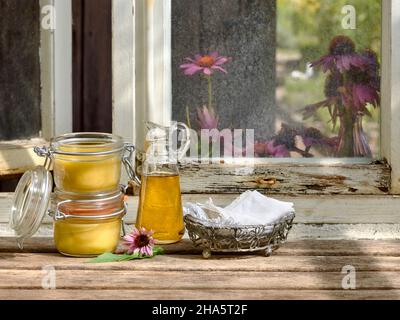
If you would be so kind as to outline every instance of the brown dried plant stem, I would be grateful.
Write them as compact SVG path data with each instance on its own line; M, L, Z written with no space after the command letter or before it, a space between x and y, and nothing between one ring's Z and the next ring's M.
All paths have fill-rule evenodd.
M354 142L353 129L355 124L352 113L344 107L342 109L342 114L340 118L340 139L339 146L337 152L337 156L342 157L354 157Z

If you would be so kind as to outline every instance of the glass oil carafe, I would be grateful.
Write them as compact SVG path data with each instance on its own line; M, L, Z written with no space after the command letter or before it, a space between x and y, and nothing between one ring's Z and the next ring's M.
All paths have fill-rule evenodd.
M190 135L189 127L181 123L175 123L170 127L165 127L149 122L146 124L148 130L145 143L145 153L142 161L140 177L136 176L134 181L140 185L140 189L139 204L136 223L137 228L143 227L154 232L153 236L157 243L162 244L166 244L178 242L182 237L184 233L183 213L182 206L180 186L180 180L178 168L178 160L185 155L190 143L189 139ZM172 138L180 136L180 149L177 148Z

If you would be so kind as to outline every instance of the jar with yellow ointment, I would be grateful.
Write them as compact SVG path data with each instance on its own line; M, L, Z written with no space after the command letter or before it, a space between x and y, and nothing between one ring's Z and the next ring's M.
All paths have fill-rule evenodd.
M49 148L35 148L35 152L42 156L46 156L52 161L54 173L54 180L57 188L66 192L83 193L103 193L112 191L118 189L121 172L121 163L123 159L124 151L129 151L131 146L127 146L120 137L114 135L102 133L71 133L52 139Z
M111 134L95 133L72 133L52 139L49 147L35 148L36 154L46 157L45 165L37 167L26 172L20 180L14 195L10 224L14 231L21 248L25 240L35 234L47 213L54 219L54 242L58 251L64 255L81 257L98 255L107 252L113 252L116 248L123 232L123 218L126 213L124 187L120 185L121 163L129 166L134 149L132 145L123 143L122 138ZM51 173L52 168L56 190L52 194L53 178Z
M24 241L35 234L39 228L46 214L53 218L54 230L54 241L56 249L64 255L81 257L98 255L107 252L113 252L118 245L123 229L123 218L127 212L123 192L119 190L111 193L94 195L75 194L57 190L51 196L51 175L44 167L38 167L25 173L18 184L14 197L10 225L14 229L18 244L22 248Z
M57 250L64 255L75 256L89 256L98 255L107 252L113 252L116 248L120 239L122 223L122 219L126 212L123 192L118 192L90 197L84 196L77 194L68 194L56 190L53 208L49 212L54 220L54 240Z

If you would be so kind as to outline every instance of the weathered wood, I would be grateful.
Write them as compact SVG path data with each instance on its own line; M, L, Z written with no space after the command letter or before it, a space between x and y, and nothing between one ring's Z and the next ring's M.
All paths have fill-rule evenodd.
M320 224L400 224L400 214L397 214L400 207L400 197L396 196L352 196L348 195L344 196L319 196L319 195L295 197L278 195L273 197L283 201L293 202L296 210L296 216L295 223ZM204 202L211 197L216 204L220 206L225 206L232 202L239 194L187 194L182 197L184 203L189 202ZM8 223L11 207L11 201L13 194L0 193L0 223ZM125 219L127 223L135 223L138 204L138 197L128 197L128 213ZM52 222L50 217L46 217L44 221L46 224Z
M73 22L73 33L74 37L73 50L73 124L75 132L83 131L104 132L112 132L112 56L111 44L112 40L111 32L112 28L111 17L111 0L75 0L72 2Z
M400 193L400 140L397 138L400 134L400 115L398 111L400 104L400 97L398 93L398 89L400 85L400 73L397 71L400 70L400 40L396 32L400 27L400 5L399 1L391 0L384 0L382 3L382 12L385 19L382 19L382 60L381 107L381 155L389 161L393 170L392 173L391 185L393 193Z
M137 289L133 290L70 290L49 290L37 289L31 290L9 289L0 289L0 299L15 300L61 300L65 299L80 300L99 300L103 299L128 300L136 299L145 300L167 300L171 299L176 300L249 300L352 300L356 299L363 300L396 300L400 299L400 290L293 290L233 290L229 289L185 290L178 290L174 289L162 290L148 288L144 290Z
M314 240L306 240L304 241L297 241L289 242L280 248L277 254L282 255L299 255L344 256L394 256L392 257L400 256L400 241L396 240L379 241L361 240L326 241Z
M49 238L38 238L34 237L25 241L24 244L24 249L22 250L19 249L15 238L10 237L6 238L2 237L4 238L0 238L0 252L18 252L16 253L22 252L45 253L53 253L57 252L54 245L53 239Z
M135 35L135 17L133 7L133 1L122 0L124 1L112 1L112 89L112 109L113 133L121 136L129 142L135 143L135 107L136 103L135 98L135 93L140 83L135 83L136 72L135 71L135 53L134 49Z
M151 73L158 79L165 74L162 72L170 67L168 63L162 68L154 68L155 64L148 64L147 53L159 52L158 61L169 61L165 56L165 41L152 41L155 37L151 38L150 34L157 29L154 35L160 35L159 39L164 39L160 32L164 22L165 11L161 10L154 10L158 2L151 2L149 6L152 10L146 10L143 6L135 7L135 15L130 16L130 8L124 10L125 14L121 14L121 5L114 6L115 22L113 27L117 28L118 36L113 47L113 53L114 61L121 66L113 69L114 90L114 106L115 114L119 115L114 122L114 128L121 128L129 139L136 130L136 143L139 147L143 137L143 121L150 117L157 117L164 118L164 114L169 112L163 103L152 109L150 114L146 113L147 96L153 92L154 82L147 74ZM259 176L264 179L266 175L274 174L283 181L271 188L271 193L327 194L386 194L391 185L399 185L398 178L390 180L390 171L388 167L361 166L355 165L353 170L349 167L345 169L340 166L331 169L326 159L322 159L320 166L311 166L304 177L297 167L287 170L285 165L276 165L272 171L261 171ZM383 148L382 157L390 160L395 171L393 177L398 176L399 142L395 138L399 129L399 118L395 111L398 107L395 102L399 99L393 96L398 80L398 74L393 72L392 64L398 62L398 39L394 39L390 31L398 25L398 5L396 1L383 0L385 16L389 17L384 22L382 67L389 72L383 72L383 78L390 81L384 82L382 89L382 142ZM268 187L258 183L260 177L232 177L232 169L222 175L220 169L205 171L203 175L195 169L187 172L183 190L191 193L202 192L235 192L245 190L251 185L263 190ZM131 92L125 89L133 86L132 72L132 57L135 57L137 80L135 84L136 100L132 96ZM146 28L144 21L150 16L155 24L150 28ZM136 36L132 31L132 21L136 19ZM130 43L134 37L136 42L141 44L135 47ZM335 180L334 176L343 176L345 181ZM132 119L132 112L135 112L136 128ZM160 88L169 84L157 81ZM330 175L331 179L320 179L321 176ZM152 102L162 98L158 97L152 98ZM117 3L126 3L131 2L122 0ZM164 31L168 34L168 23ZM399 193L397 189L393 189L394 193ZM164 45L163 50L156 50ZM149 81L151 85L147 89ZM118 112L123 109L124 113Z
M231 164L198 164L193 163L186 165L182 165L181 172L182 193L239 193L249 190L257 190L266 194L303 195L315 194L342 195L380 195L389 193L391 169L387 164L354 164L332 165L327 166L322 164L257 164L253 166L243 166Z
M260 255L215 255L210 259L203 259L200 254L194 255L163 255L150 259L137 260L127 262L95 264L87 263L89 258L67 258L59 254L51 253L0 253L0 270L41 270L44 266L51 265L57 270L108 270L131 271L205 271L222 271L233 272L237 271L278 272L340 272L345 265L352 265L357 271L400 271L400 257L389 257L383 256L379 257L363 256L290 256L281 254L267 258Z
M135 18L133 7L134 0L124 0L122 1L112 1L112 76L112 132L122 137L128 142L135 143L136 129L136 122L139 115L139 110L136 110L136 92L141 90L137 88L145 84L141 82L135 83L138 70L135 70L135 49L136 37ZM125 169L121 171L121 182L125 183L129 180Z
M43 164L43 158L38 157L33 151L33 146L42 146L46 144L46 141L42 139L35 139L29 140L23 140L3 142L0 143L0 176L4 176L20 174L34 167L34 166ZM4 194L0 192L0 197L4 196ZM1 206L1 198L0 199L0 208Z
M302 240L300 241L290 241L279 249L276 254L281 256L377 256L400 257L400 240L371 241L369 240L341 240L337 241L321 240ZM31 238L24 243L24 251L18 249L15 238L8 237L0 239L0 252L7 253L56 253L52 238ZM192 243L188 240L184 240L175 244L163 246L165 250L166 254L201 254L201 249L193 247Z
M364 240L400 240L400 224L301 224L295 223L288 237L289 241L310 240ZM44 238L53 236L53 224L46 223L41 225L35 236ZM0 223L0 235L4 237L14 237L15 235L14 231L9 227L8 223ZM125 228L127 232L131 232L135 224L126 224ZM188 234L186 233L183 238L188 240Z
M134 56L133 69L134 77L133 82L122 81L126 78L126 68L131 67L130 62L125 61L123 66L117 69L118 73L114 71L114 78L122 85L114 88L122 93L120 99L124 98L125 103L131 102L127 107L134 111L133 121L127 122L121 115L117 117L114 126L118 127L122 124L124 129L131 127L135 137L134 142L138 151L143 151L146 132L145 121L150 121L164 125L169 125L171 121L172 98L171 65L171 1L133 1L134 11L133 18L127 14L133 10L127 9L123 15L119 10L124 6L129 6L130 0L124 0L119 6L115 6L114 12L119 19L115 21L117 30L121 30L122 37L131 36L132 30L129 26L134 23L133 39L134 45L129 48L130 42L126 40L118 42L113 49L117 56L120 49L124 50L125 55ZM134 97L130 97L126 92L134 86ZM116 62L121 65L121 60Z
M400 240L400 224L294 224L292 229L288 237L289 240L364 240ZM48 231L44 228L43 236L48 236Z
M136 271L126 270L122 271L108 270L56 270L56 286L60 289L79 289L83 290L94 289L145 289L149 288L165 290L172 289L186 289L190 290L205 289L245 289L250 290L254 289L309 290L341 290L344 275L340 272L276 272L236 271L232 272L224 271L156 271ZM0 289L42 289L43 270L0 270ZM367 290L400 289L400 272L377 272L356 272L357 288Z
M72 94L72 5L71 1L53 1L55 12L56 10L56 28L52 31L54 34L54 79L54 89L52 93L55 95L54 100L54 115L53 113L54 124L52 137L71 132L73 127Z
M274 195L273 197L282 201L293 202L296 212L296 216L295 223L326 224L351 224L366 223L370 224L379 223L400 223L400 214L397 214L400 207L400 197L396 196L352 196L348 195L344 196L336 195L334 197L321 195L305 196L294 196ZM216 194L212 195L202 194L188 194L183 196L183 202L204 202L211 197L216 205L224 207L229 204L239 196L236 194ZM135 199L131 202L129 207L131 211L127 216L129 222L133 222L137 206ZM266 190L267 195L270 193Z
M130 299L220 299L331 299L400 299L400 241L299 241L286 243L273 257L268 258L257 255L215 255L209 260L203 260L199 252L187 241L165 247L167 254L150 259L116 263L90 264L83 258L69 258L53 253L42 253L51 249L51 239L34 239L27 242L26 249L40 253L21 252L17 250L12 238L0 238L0 279L0 299ZM356 268L356 290L342 290L343 274L341 269L348 264ZM52 266L55 270L56 290L43 290L42 285L44 273L43 266Z

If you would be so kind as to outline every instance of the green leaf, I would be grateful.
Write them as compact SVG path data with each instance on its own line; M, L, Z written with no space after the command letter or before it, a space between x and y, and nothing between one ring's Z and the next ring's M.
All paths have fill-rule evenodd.
M151 258L157 255L162 254L164 253L164 249L162 247L156 246L154 247L153 248L153 256L147 256L145 255L143 256L137 253L129 254L122 254L106 253L99 255L99 256L88 261L88 263L98 263L117 262L126 261L138 259L142 259Z
M153 255L157 255L164 254L164 250L163 248L159 246L155 246L154 248L153 246Z

